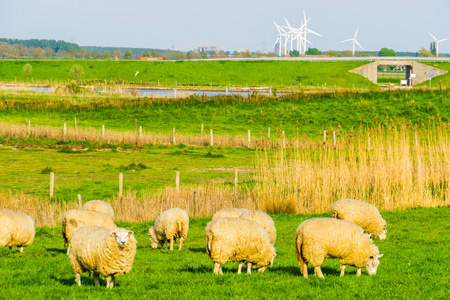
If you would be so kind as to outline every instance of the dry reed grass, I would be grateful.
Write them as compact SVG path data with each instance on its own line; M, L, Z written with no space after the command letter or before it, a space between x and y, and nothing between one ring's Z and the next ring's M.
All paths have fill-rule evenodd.
M282 211L286 203L295 202L298 213L312 213L327 212L334 201L344 198L355 198L371 203L383 210L395 210L418 206L430 207L450 204L450 161L449 124L431 125L420 130L404 124L390 126L386 128L381 127L360 132L356 137L343 137L337 148L309 149L276 149L272 155L267 151L261 151L256 163L254 198L259 200L257 206Z

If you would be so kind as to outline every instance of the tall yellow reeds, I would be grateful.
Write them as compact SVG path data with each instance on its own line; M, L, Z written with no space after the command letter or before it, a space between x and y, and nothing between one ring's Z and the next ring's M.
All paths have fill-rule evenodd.
M401 124L373 129L361 130L356 137L342 135L336 147L327 147L312 149L297 148L287 149L280 148L272 152L261 151L256 161L256 186L253 192L255 198L259 199L258 206L275 211L277 206L283 206L291 202L295 203L297 212L304 213L327 212L334 201L344 198L356 198L373 204L381 209L392 210L418 206L436 206L449 204L450 190L450 161L449 124L438 125L429 125L420 129Z

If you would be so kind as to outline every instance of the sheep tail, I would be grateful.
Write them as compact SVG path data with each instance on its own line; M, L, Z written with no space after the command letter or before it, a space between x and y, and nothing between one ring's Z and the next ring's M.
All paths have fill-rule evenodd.
M178 232L180 232L181 234L182 230L182 225L181 221L179 221L177 222L178 228Z
M295 249L296 255L298 259L300 270L303 275L303 266L304 262L302 252L303 239L302 234L298 234L296 238L296 242Z
M334 218L338 219L339 218L337 210L335 210L333 209L331 213L331 218Z
M206 236L206 251L208 255L211 253L212 246L212 242L213 236L209 234L207 235Z

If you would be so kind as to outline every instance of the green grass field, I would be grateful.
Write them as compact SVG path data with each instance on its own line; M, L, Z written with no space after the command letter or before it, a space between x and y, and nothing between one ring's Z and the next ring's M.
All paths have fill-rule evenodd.
M246 86L272 86L278 88L300 87L300 85L317 87L325 84L329 87L339 86L347 88L376 86L361 76L347 72L366 63L367 62L335 62L281 61L154 61L112 61L72 60L34 60L28 61L18 60L0 61L0 81L9 82L26 82L26 77L23 71L23 66L28 63L33 67L29 81L47 83L64 83L70 78L69 71L74 64L81 66L85 74L83 82L102 85L106 82L110 84L140 84L154 86L158 84L169 87L180 86L203 86L224 87L228 85L241 87ZM135 76L138 70L139 74Z
M328 258L321 267L326 279L320 280L315 275L306 280L300 274L294 248L296 229L301 222L309 218L328 215L279 215L273 216L277 230L276 257L273 266L268 268L265 273L237 274L237 263L225 263L223 276L212 274L213 264L205 252L204 228L210 219L191 219L189 233L181 251L152 250L146 234L154 222L138 223L119 223L123 227L133 230L139 243L132 272L116 279L116 285L112 290L106 289L105 279L100 279L101 287L94 287L93 278L84 273L81 288L75 284L73 272L63 246L60 227L50 228L37 228L35 242L22 253L15 249L11 251L4 247L0 249L0 287L3 299L97 299L101 298L116 299L143 299L147 298L178 299L258 298L265 299L298 299L303 298L326 299L334 298L345 299L363 298L378 299L442 299L448 296L450 273L449 229L450 207L435 208L418 208L402 211L381 213L389 225L387 240L374 240L383 255L376 276L369 276L364 268L361 277L356 277L356 268L348 266L345 277L339 278L339 262ZM310 265L310 274L314 271Z
M287 136L295 136L298 128L299 133L318 138L324 129L342 127L343 132L364 125L374 126L388 118L403 118L416 124L427 123L429 117L440 118L444 121L450 121L450 104L448 91L413 91L377 92L330 94L298 94L279 98L255 97L249 98L220 96L204 99L200 96L195 96L185 99L158 99L142 98L123 100L114 97L102 98L64 97L45 95L11 95L6 91L0 92L0 122L23 124L30 119L32 125L46 125L62 128L64 122L69 127L73 127L75 117L80 128L95 128L100 131L103 124L108 129L123 131L134 131L136 119L145 132L171 134L174 127L179 134L190 134L199 135L202 122L206 130L213 129L216 135L247 136L247 130L251 130L252 136L257 139L261 132L266 135L268 127L280 128L280 123Z

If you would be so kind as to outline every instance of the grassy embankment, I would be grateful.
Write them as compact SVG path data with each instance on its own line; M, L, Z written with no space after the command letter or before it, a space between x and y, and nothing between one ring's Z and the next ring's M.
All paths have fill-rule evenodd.
M28 63L34 68L29 79L30 83L38 83L60 85L66 84L70 78L69 71L75 63L84 69L83 83L101 86L105 84L121 84L145 86L158 86L158 82L161 87L205 87L224 88L229 85L234 87L257 86L270 86L281 89L317 88L326 85L330 88L338 87L347 88L357 87L362 88L377 87L369 81L361 76L347 72L367 62L319 62L297 61L160 61L118 61L66 60L44 60L18 61L0 61L0 82L27 82L23 69L24 65ZM138 70L139 74L135 76Z
M95 287L92 278L85 274L81 278L83 286L79 287L74 283L74 275L63 246L60 227L39 227L37 231L35 242L22 253L15 249L11 252L5 247L0 248L0 287L3 298L97 299L101 298L122 299L155 297L164 299L267 298L275 299L282 298L348 299L359 298L382 299L402 298L409 299L434 299L445 298L448 293L448 288L450 253L448 249L450 208L420 208L393 212L381 211L388 225L388 239L374 241L383 255L376 276L369 276L364 268L360 277L356 277L356 268L348 266L344 277L339 277L339 262L328 258L321 267L326 279L321 280L312 274L313 268L309 267L310 278L304 279L300 274L294 249L295 231L300 223L309 218L329 215L273 215L278 237L275 246L277 253L273 266L268 268L263 274L253 271L251 275L237 273L237 263L226 263L223 268L224 276L213 275L213 263L205 252L204 229L209 219L191 219L189 233L181 251L151 250L147 234L152 222L118 224L134 231L139 244L133 268L130 273L116 279L116 285L112 290L106 289L104 279L100 280L101 287Z

